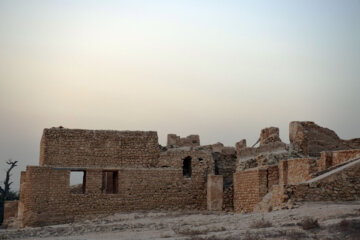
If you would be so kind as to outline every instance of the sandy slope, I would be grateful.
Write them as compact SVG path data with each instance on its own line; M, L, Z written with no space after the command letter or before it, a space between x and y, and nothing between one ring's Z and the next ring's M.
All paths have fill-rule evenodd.
M348 202L346 203L307 203L295 209L282 210L266 213L239 214L219 212L144 212L116 214L110 216L98 217L88 220L79 221L75 223L37 228L27 228L19 230L4 229L0 230L0 239L24 239L65 240L120 239L232 239L354 239L360 239L360 202ZM308 230L304 230L299 225L305 217L317 218L321 227ZM254 223L263 219L271 223L271 227L254 228ZM343 219L347 219L347 225L339 224Z

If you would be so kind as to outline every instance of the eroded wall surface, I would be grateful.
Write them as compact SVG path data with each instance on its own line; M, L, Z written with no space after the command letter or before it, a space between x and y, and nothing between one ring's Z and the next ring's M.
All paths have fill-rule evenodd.
M77 167L105 167L109 168L114 167L151 167L156 166L159 156L159 149L157 132L131 131L90 130L58 128L51 128L49 129L44 129L40 146L40 166Z
M102 191L102 183L103 169L86 169L86 179L85 192L82 194L72 194L70 191L70 170L48 167L27 167L26 174L26 184L22 201L24 205L23 209L22 218L23 226L37 226L68 222L72 222L76 216L83 216L91 214L110 213L122 211L160 209L206 209L206 174L202 172L194 172L190 178L184 178L183 174L181 169L152 169L130 168L114 170L118 173L117 189L117 193L113 194L107 194Z

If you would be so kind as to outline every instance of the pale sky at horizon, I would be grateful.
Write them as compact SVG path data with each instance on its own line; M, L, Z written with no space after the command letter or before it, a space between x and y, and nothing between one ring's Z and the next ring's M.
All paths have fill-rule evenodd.
M20 161L20 165L14 173L14 188L18 188L20 171L27 165L38 165L40 139L43 128L58 126L87 129L140 130L154 130L158 132L160 143L164 146L168 132L180 135L199 134L202 145L221 142L229 146L244 138L251 144L256 141L262 128L270 126L279 126L283 142L288 142L288 123L295 120L309 120L334 130L343 139L360 137L359 119L360 115L360 0L227 1L14 1L0 0L0 168L4 168L4 163L9 157ZM0 170L0 182L4 177L4 171Z

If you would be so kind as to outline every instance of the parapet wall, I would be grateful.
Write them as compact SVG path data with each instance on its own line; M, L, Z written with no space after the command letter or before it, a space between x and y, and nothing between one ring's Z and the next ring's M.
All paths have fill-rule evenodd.
M158 137L156 132L128 131L87 130L58 128L52 128L48 129L44 129L41 141L40 154L40 166L78 167L151 167L156 165L159 157Z

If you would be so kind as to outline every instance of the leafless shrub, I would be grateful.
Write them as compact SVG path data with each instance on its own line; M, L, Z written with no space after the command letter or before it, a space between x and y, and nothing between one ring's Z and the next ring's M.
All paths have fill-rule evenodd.
M266 220L263 218L259 220L257 220L251 223L250 227L253 228L266 228L271 227L273 226L271 222Z
M317 219L312 218L310 217L306 217L300 224L300 227L301 225L302 229L307 230L318 228L320 227Z

